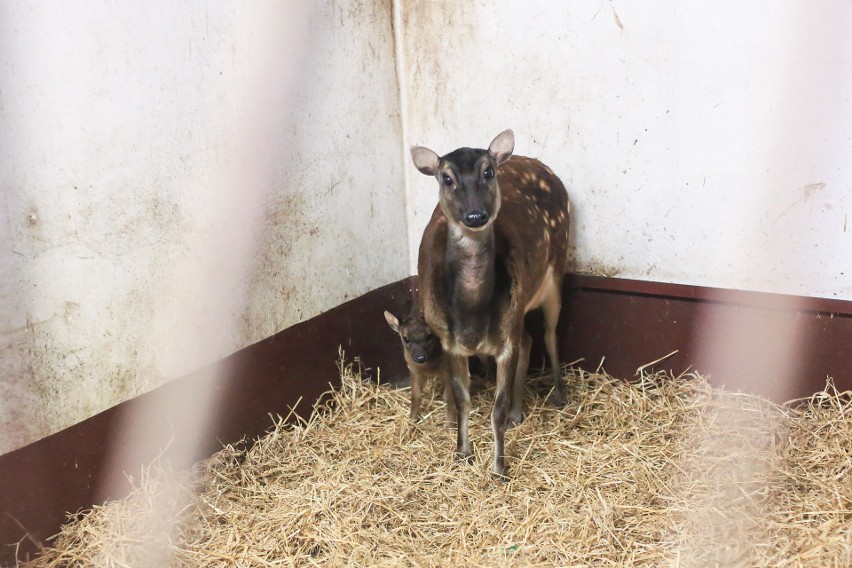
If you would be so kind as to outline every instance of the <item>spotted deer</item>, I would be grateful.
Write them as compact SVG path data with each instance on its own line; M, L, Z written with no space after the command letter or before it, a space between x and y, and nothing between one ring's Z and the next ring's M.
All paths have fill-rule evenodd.
M472 456L467 432L470 407L468 355L486 355L496 358L496 395L490 418L494 437L493 474L501 478L506 474L504 437L509 426L522 420L522 393L532 340L524 328L525 313L541 307L545 322L545 344L552 371L554 389L552 397L557 407L565 404L564 386L559 370L556 330L561 304L561 294L568 244L570 203L563 183L548 167L533 158L514 156L514 133L507 129L494 139L487 149L461 148L442 156L420 145L411 148L412 162L421 173L438 179L439 201L425 230L419 249L418 268L425 321L439 338L447 359L458 415L456 456L469 460Z
M448 426L454 426L457 422L456 407L447 364L440 342L428 326L421 311L415 308L401 320L388 311L384 311L385 318L392 330L398 334L403 345L404 357L410 374L411 406L409 417L414 421L418 418L422 397L422 390L424 382L429 379L441 380L444 388L443 395L446 406L446 421Z

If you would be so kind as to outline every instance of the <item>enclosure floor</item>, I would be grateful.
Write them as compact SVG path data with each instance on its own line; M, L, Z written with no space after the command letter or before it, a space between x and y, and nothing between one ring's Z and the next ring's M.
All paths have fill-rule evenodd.
M129 497L75 516L33 565L40 566L656 566L852 566L852 416L849 393L825 392L795 405L777 406L759 398L712 389L700 376L645 376L633 383L563 368L569 387L569 405L560 411L547 402L543 379L530 380L524 422L506 435L510 481L495 480L489 473L492 444L489 420L494 387L478 388L472 399L471 438L475 459L471 465L454 460L455 433L444 426L444 407L434 387L425 394L423 418L415 424L408 419L408 391L362 382L356 367L342 367L343 385L304 423L288 427L280 418L268 435L248 447L226 447L191 473L169 474L167 464L156 464L130 480L135 489Z

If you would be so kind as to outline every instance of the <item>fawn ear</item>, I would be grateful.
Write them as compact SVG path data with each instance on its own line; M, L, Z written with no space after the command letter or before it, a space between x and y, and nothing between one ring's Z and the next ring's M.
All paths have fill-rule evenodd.
M399 333L399 323L398 318L386 310L384 313L385 318L391 329L395 332Z
M489 146L488 151L498 165L509 159L513 153L514 147L514 135L512 129L508 129L498 134Z
M420 146L415 146L410 149L412 160L416 168L422 173L426 175L433 176L437 174L440 158L435 152L427 148Z

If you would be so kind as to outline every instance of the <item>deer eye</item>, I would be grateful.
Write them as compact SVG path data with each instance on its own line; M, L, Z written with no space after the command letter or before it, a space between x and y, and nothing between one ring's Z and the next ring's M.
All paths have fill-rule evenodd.
M452 177L447 174L443 174L443 184L448 187L452 185L453 181Z
M407 345L411 342L410 341L409 337L405 336L402 338L404 343Z
M493 178L494 177L494 173L492 168L487 168L483 173L483 175L484 179L488 180Z

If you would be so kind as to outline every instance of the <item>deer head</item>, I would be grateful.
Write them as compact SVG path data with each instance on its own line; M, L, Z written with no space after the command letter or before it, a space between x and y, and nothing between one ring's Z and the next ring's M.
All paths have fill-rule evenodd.
M427 325L421 312L414 312L400 321L397 317L385 310L385 318L392 330L398 334L403 344L407 360L417 365L425 365L436 360L441 354L441 347L438 339Z
M460 148L442 157L430 149L420 146L411 147L412 162L422 174L436 177L439 185L439 202L443 212L449 221L466 230L475 231L482 231L491 224L499 212L501 201L500 190L496 174L496 167L510 158L514 148L514 136L512 130L505 130L492 141L487 150L467 148Z

